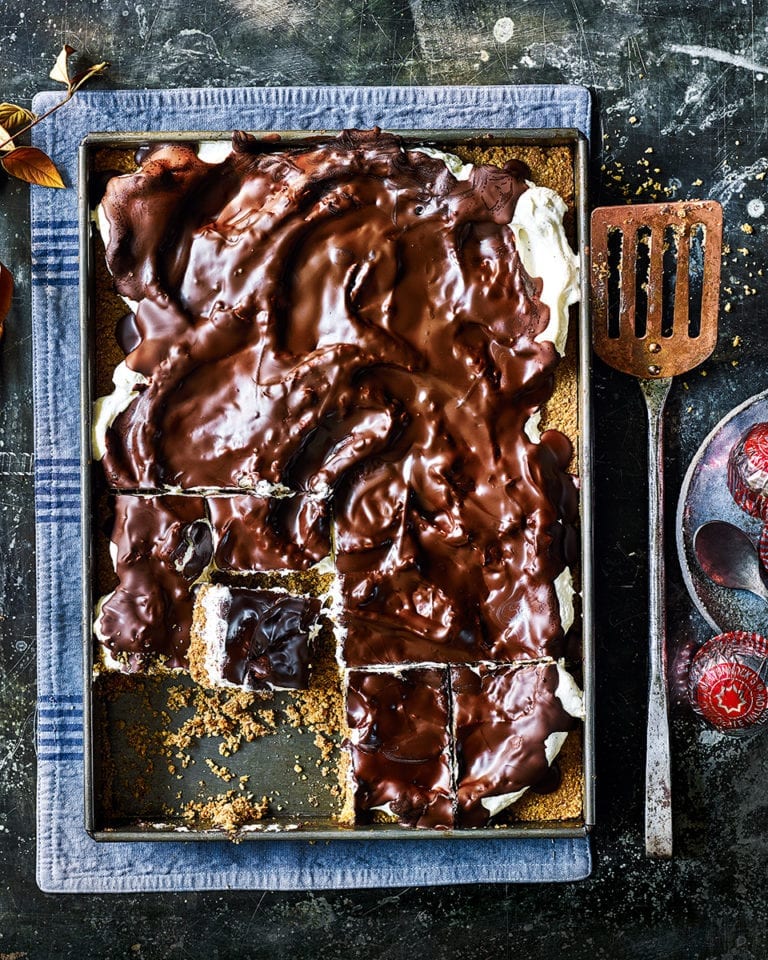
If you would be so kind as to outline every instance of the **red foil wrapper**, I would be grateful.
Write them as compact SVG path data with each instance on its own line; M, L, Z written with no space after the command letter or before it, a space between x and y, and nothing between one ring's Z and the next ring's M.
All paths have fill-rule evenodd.
M733 448L729 456L727 476L729 490L738 506L748 514L768 522L768 423L758 423L748 429Z
M758 551L763 570L768 571L768 526L763 526L758 546Z
M689 693L693 709L713 727L729 735L750 735L768 724L768 640L759 635L740 631L735 631L714 637L700 647L693 659L689 676Z

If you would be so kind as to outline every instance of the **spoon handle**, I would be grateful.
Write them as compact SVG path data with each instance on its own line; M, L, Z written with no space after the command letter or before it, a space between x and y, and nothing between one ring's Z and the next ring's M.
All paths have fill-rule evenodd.
M671 764L669 735L665 607L664 514L663 414L665 402L671 385L671 378L640 381L648 412L649 493L649 694L646 760L645 832L646 855L655 858L670 858L672 851Z

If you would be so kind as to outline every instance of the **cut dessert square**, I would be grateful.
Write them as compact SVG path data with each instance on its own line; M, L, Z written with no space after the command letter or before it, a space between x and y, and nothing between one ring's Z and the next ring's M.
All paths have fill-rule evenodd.
M519 423L507 434L495 417L499 453L479 458L468 447L459 453L461 437L448 444L443 437L443 457L411 449L407 463L370 465L356 475L353 487L342 487L335 500L336 566L340 573L345 627L342 658L351 667L388 663L507 661L561 657L569 618L559 599L567 603L566 583L558 583L570 558L567 544L578 522L578 499L572 477L566 472L572 450L566 438L549 430L546 443L529 441ZM444 435L448 428L439 420L438 428Z
M202 497L169 495L157 496L116 495L113 499L113 524L110 550L118 583L114 591L101 599L97 605L94 629L103 649L106 665L129 671L141 670L160 664L170 669L186 666L193 605L192 585L209 565L213 551L210 528L206 520L205 501Z
M525 791L544 780L569 731L575 729L583 715L582 696L571 676L559 664L545 663L522 666L500 666L484 664L472 667L458 666L451 668L452 709L456 759L457 821L459 826L481 826L521 797Z
M350 732L351 773L356 812L364 818L370 818L377 810L389 814L408 826L448 828L453 825L453 784L451 764L449 724L448 678L446 669L424 667L390 671L375 671L352 670L347 672L347 715Z
M225 686L251 690L288 689L308 689L311 663L311 640L319 628L317 621L321 602L315 598L294 596L284 591L204 583L198 590L189 654L190 671L194 679L206 686Z
M247 494L210 495L207 500L215 546L214 558L218 570L227 572L289 570L305 570L329 555L331 550L327 503L300 494L278 497L263 497Z

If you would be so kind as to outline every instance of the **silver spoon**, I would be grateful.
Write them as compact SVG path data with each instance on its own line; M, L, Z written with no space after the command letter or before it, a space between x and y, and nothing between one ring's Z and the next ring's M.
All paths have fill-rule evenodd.
M761 576L761 562L757 551L751 539L741 529L730 523L722 521L711 521L700 526L695 533L693 541L693 549L699 564L706 575L717 584L724 587L749 591L768 603L768 590Z

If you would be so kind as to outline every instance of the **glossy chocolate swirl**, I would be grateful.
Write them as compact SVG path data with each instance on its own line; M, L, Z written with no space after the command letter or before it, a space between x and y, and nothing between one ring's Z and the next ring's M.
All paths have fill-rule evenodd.
M285 689L308 689L310 673L309 631L316 621L320 606L320 600L286 595L274 591L232 587L230 591L230 601L226 613L227 627L224 658L221 675L224 680L248 690Z
M215 546L214 558L218 569L227 573L243 571L304 570L328 555L331 549L326 503L298 495L290 497L275 498L246 495L211 495L207 500Z

